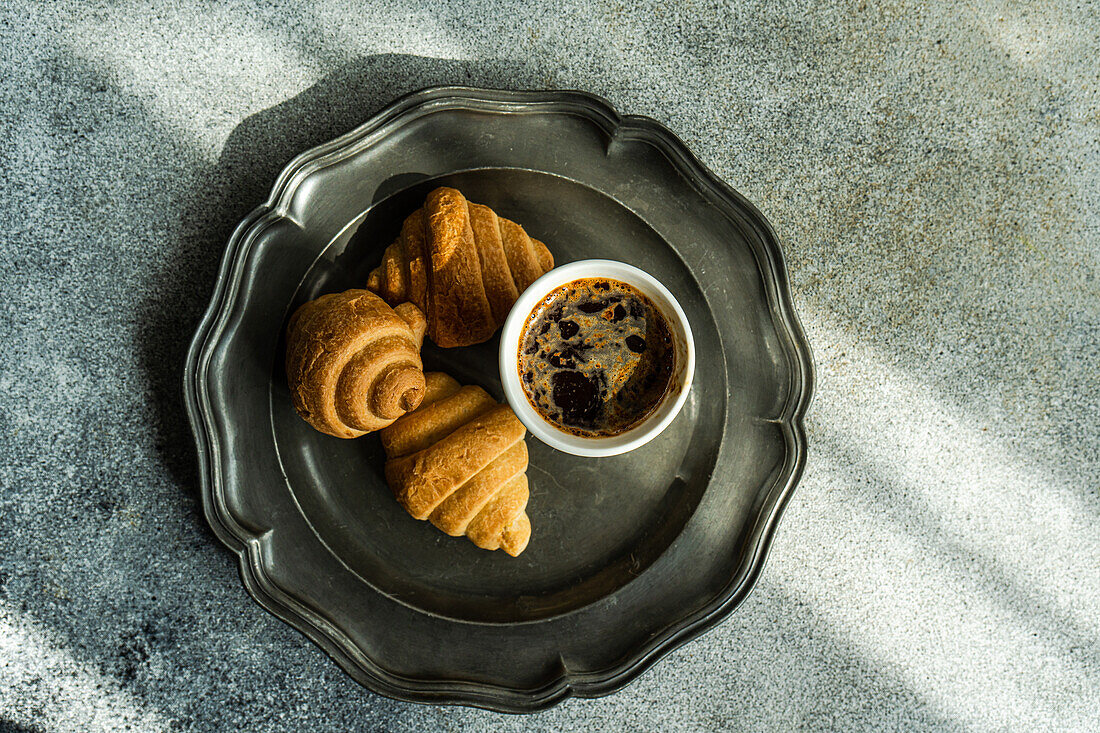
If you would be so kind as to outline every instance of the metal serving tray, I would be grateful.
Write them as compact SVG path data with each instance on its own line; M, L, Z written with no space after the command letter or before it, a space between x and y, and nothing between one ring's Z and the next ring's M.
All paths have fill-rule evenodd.
M772 228L751 204L708 171L669 130L647 117L621 116L602 99L580 92L512 92L435 87L401 99L352 132L298 156L280 175L268 200L239 224L227 247L214 295L188 354L183 388L199 453L206 517L221 540L239 555L243 582L259 604L311 638L357 680L380 694L411 701L467 704L516 713L548 707L570 695L597 696L617 690L669 651L721 620L743 601L761 572L770 539L806 460L802 419L812 392L812 356L791 305L781 251ZM394 500L381 475L384 457L376 435L346 442L314 432L292 410L282 365L285 319L298 304L326 292L361 286L404 219L434 186L448 184L515 221L549 246L558 263L600 257L626 261L655 274L675 295L690 318L698 353L695 381L683 412L661 436L639 450L614 458L588 459L558 453L529 437L532 541L520 558L482 550L409 517ZM425 363L500 396L495 341L467 349L425 349Z

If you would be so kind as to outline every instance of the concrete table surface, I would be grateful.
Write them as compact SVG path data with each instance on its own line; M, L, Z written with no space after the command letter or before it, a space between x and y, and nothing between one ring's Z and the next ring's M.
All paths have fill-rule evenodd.
M337 2L40 2L13 0L0 7L0 249L0 730L553 730L1100 730L1100 142L1100 8L1093 2L617 2ZM770 218L785 245L796 304L817 358L818 386L808 423L811 456L757 591L727 622L668 657L623 692L598 700L573 700L529 718L393 702L361 690L312 643L253 604L241 586L233 556L218 544L201 517L192 445L179 394L185 344L206 304L227 235L295 154L354 126L401 93L442 82L513 88L581 88L607 97L621 112L655 116Z

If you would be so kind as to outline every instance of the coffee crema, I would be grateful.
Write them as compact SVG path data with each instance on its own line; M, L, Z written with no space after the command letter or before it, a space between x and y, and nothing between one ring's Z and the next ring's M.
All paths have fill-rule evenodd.
M584 278L562 285L545 296L527 317L519 343L518 366L520 380L527 399L541 416L566 432L585 437L606 437L624 433L646 419L659 405L670 387L676 359L673 337L665 317L647 297L628 283L606 278Z

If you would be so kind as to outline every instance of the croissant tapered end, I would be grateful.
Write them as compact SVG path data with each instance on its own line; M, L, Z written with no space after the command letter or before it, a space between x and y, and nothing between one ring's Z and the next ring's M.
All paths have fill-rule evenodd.
M501 539L501 548L510 555L514 557L522 553L526 548L531 536L531 525L528 516L524 513L511 525L503 531Z
M460 387L453 379L437 372L425 374L425 396L419 408L405 415L380 433L388 458L384 472L395 497L415 519L426 519L450 536L467 536L476 546L490 550L503 549L513 557L524 551L530 538L531 526L526 511L529 494L527 476L528 454L524 438L526 430L508 406L498 404L479 386Z
M395 420L406 413L416 409L422 401L425 390L424 374L419 366L408 363L397 363L385 369L373 385L370 396L370 410L380 418L387 420Z
M287 334L286 372L294 406L305 421L321 432L341 438L354 438L385 427L420 404L427 389L419 353L425 329L425 318L412 304L404 304L397 312L369 290L350 290L342 293L324 295L301 306L290 318Z
M416 306L410 303L400 303L394 307L394 311L409 327L415 341L418 349L422 346L422 343L427 330L427 322L423 312Z
M457 189L441 187L428 194L424 205L407 218L396 241L386 248L380 265L368 275L367 287L393 305L407 301L416 305L426 314L428 335L440 347L466 346L486 341L499 329L519 294L541 275L553 268L554 260L546 245L528 235L521 225L499 216L489 207L470 202Z

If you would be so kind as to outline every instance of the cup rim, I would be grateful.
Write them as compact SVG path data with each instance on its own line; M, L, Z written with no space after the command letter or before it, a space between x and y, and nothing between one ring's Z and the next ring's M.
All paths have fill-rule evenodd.
M501 381L506 399L513 411L529 431L541 441L558 450L578 456L597 457L618 455L638 448L659 435L675 418L685 403L694 376L695 356L694 341L687 317L677 300L663 284L644 270L620 261L601 259L589 259L572 262L552 269L531 283L519 296L506 318L501 335L498 358ZM675 374L676 386L670 388L657 408L638 425L619 435L603 437L584 437L565 432L541 416L530 403L522 386L518 370L518 348L526 320L536 303L553 290L571 281L601 277L624 282L637 288L659 308L672 329L678 357Z

